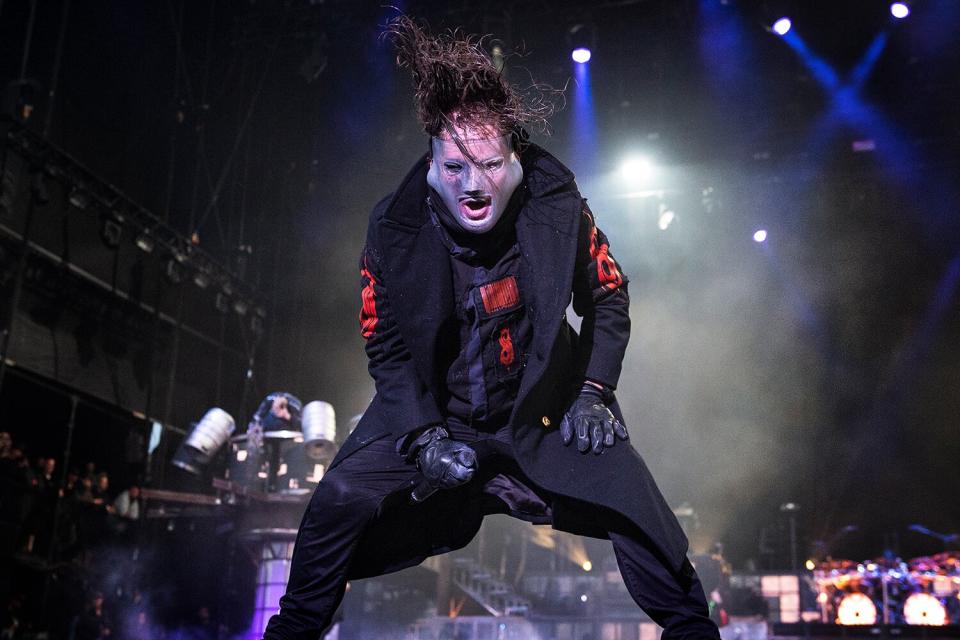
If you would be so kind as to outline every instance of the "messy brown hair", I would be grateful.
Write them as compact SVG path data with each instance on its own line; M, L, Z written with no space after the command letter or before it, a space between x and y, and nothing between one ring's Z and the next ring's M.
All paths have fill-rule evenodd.
M383 34L395 47L397 64L402 69L409 69L412 75L417 116L425 132L434 138L445 132L452 133L451 125L480 126L496 124L502 133L525 137L524 127L548 133L547 121L555 109L549 95L559 93L536 83L523 93L510 85L483 49L484 38L464 34L459 30L448 30L436 35L407 16L401 15L387 22Z

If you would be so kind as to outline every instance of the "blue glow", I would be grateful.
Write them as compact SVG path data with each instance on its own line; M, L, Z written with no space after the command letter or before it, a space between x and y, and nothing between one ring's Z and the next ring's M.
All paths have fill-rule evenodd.
M879 32L850 73L848 79L842 82L838 73L832 66L809 49L798 34L792 33L783 39L793 49L817 82L827 90L830 100L829 108L814 125L808 147L809 154L815 162L822 154L831 140L843 127L859 136L870 137L876 141L877 156L889 173L910 181L915 179L918 163L911 146L899 134L895 126L877 108L863 100L860 91L885 48L888 38L887 32Z
M829 90L835 90L840 84L840 80L838 75L831 65L824 60L813 53L798 34L794 33L784 36L784 41L792 48L811 73L816 81Z
M758 229L753 235L753 240L757 243L762 243L766 241L768 234L765 229Z
M908 6L904 3L900 2L895 2L890 5L890 11L894 18L901 19L906 18L910 14L910 10Z
M782 36L786 35L791 29L792 23L790 19L786 17L782 17L775 22L773 26L773 30L778 34Z
M700 62L705 72L703 76L718 107L715 111L718 116L730 110L742 111L748 104L756 119L752 124L754 135L759 139L772 125L772 117L776 110L768 107L771 94L766 89L764 79L756 71L764 62L758 49L760 45L755 32L756 26L732 3L724 4L717 0L700 0L697 18L697 43ZM715 126L722 127L722 122L718 121Z
M589 62L592 56L590 49L580 47L573 50L571 54L572 60L577 63L582 64Z
M598 153L598 135L594 109L590 69L590 65L577 63L574 69L574 83L571 108L572 128L572 143L571 154L574 159L572 163L576 172L585 176L592 176L595 172Z
M881 31L876 36L860 60L851 72L849 84L858 89L862 87L883 51L888 39L888 35L886 31Z
M740 14L714 0L701 0L699 17L698 40L701 61L710 72L707 79L720 90L736 92L738 88L747 89L743 85L756 75L749 71L752 62L751 39L747 37ZM731 84L740 85L731 88ZM737 93L738 97L742 97L742 93Z

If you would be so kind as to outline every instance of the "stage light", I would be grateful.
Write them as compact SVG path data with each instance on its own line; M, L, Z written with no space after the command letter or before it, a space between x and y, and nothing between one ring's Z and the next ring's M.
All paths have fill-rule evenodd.
M69 203L76 208L80 210L86 209L90 202L90 197L84 192L76 188L73 188L68 197Z
M577 22L568 26L566 43L571 53L571 57L573 61L581 65L586 63L592 58L592 49L595 48L596 40L596 26L591 23L581 23Z
M582 569L586 572L588 572L592 570L592 562L588 560L582 563Z
M768 235L766 229L758 229L753 235L753 240L757 243L762 243L766 241Z
M908 5L902 2L895 2L890 5L890 11L893 17L897 19L904 19L910 14L910 10Z
M193 280L196 286L201 289L206 289L209 285L211 281L210 274L206 271L202 270L198 270L193 276Z
M660 206L660 212L658 220L658 226L661 231L666 231L674 221L676 217L675 213L662 204Z
M135 244L140 250L146 253L150 253L153 251L155 244L153 239L149 232L144 231L135 237Z
M813 559L808 559L805 564L806 569L810 571L812 571L816 568L816 564Z
M787 34L790 30L792 26L791 20L787 17L782 17L776 21L773 25L773 29L778 35L783 36Z
M571 56L572 60L577 63L582 64L589 62L592 56L590 49L583 47L578 47L572 51Z
M656 174L656 169L652 162L647 158L643 157L637 157L626 160L621 167L621 173L624 178L632 182L644 182L652 178Z
M836 622L841 625L871 625L877 623L877 610L876 606L869 596L858 592L844 596L837 610L837 617Z
M580 599L580 600L582 603L586 603L588 600L588 595L586 594L581 594Z
M909 596L903 604L903 617L908 625L942 626L948 624L949 620L946 609L942 603L933 595L926 593L918 592Z

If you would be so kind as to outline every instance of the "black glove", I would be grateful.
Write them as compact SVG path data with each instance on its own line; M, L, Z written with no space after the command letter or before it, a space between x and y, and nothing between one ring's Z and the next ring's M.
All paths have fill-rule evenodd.
M472 479L478 467L476 452L467 444L450 439L449 434L443 427L433 427L421 434L410 446L407 456L407 460L415 460L418 468L425 478L412 492L411 499L415 502L421 502L429 497L439 489L450 489L463 485Z
M627 430L608 408L606 403L609 393L589 383L585 383L581 389L578 397L572 404L562 419L560 426L561 437L564 445L570 445L576 433L578 450L583 454L592 449L595 454L601 454L605 447L612 447L615 443L615 436L623 441L628 439Z

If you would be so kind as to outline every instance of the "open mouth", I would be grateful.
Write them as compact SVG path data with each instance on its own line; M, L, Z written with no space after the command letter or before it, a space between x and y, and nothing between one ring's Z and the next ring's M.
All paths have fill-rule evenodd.
M472 220L476 220L484 218L489 212L491 203L491 197L476 197L474 198L464 198L459 201L459 207L462 214Z

